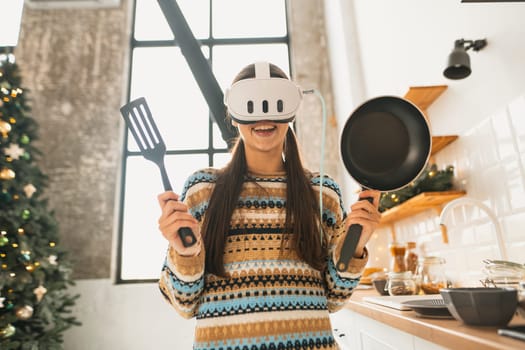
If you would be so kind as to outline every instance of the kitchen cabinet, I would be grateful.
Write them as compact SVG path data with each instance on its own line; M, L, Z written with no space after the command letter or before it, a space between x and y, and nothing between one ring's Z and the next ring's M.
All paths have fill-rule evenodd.
M395 349L402 350L444 350L446 348L430 342L426 340L360 314L348 309L344 309L339 311L331 316L332 325L334 329L334 334L341 350L352 350L356 349L367 350L391 350Z
M401 204L383 212L380 224L380 226L390 226L393 238L395 241L395 234L394 225L396 221L404 219L430 209L435 209L438 216L442 207L449 201L465 195L465 191L445 191L443 192L426 192L413 197ZM436 85L434 86L416 86L410 87L404 97L406 99L418 106L430 123L427 113L428 108L446 89L448 85ZM440 136L432 136L432 145L429 163L433 163L433 156L457 139L458 135L444 135Z

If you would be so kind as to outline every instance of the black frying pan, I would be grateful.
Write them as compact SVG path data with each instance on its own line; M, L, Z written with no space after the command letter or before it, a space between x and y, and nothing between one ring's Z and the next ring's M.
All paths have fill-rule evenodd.
M397 190L411 183L424 169L430 156L431 146L431 135L429 126L423 113L412 103L402 98L393 96L382 96L367 101L357 108L349 117L343 129L341 140L341 152L343 163L350 176L364 188L385 192ZM344 241L340 259L337 263L337 270L346 271L349 261L353 255L361 234L362 228L360 224L351 225Z

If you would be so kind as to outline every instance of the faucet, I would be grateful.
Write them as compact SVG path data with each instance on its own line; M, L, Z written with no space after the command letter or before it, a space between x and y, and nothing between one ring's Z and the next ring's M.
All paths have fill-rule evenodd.
M469 205L477 207L483 210L488 216L491 220L494 225L496 234L499 251L502 260L507 260L507 254L505 244L503 237L501 225L499 221L493 211L481 201L472 198L466 197L462 197L456 199L449 202L443 208L440 214L439 221L444 240L447 235L447 229L445 224L445 220L447 216L451 209L457 206L464 205ZM448 242L448 239L445 240Z

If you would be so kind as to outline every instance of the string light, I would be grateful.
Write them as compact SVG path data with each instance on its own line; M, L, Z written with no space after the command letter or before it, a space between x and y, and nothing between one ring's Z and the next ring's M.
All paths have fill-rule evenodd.
M49 245L51 247L55 247L56 243L54 242L50 242Z

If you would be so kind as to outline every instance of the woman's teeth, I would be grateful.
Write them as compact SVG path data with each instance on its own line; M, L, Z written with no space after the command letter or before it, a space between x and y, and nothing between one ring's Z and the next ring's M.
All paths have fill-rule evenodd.
M261 131L270 131L276 128L274 127L276 126L260 126L255 128L254 127L254 131L258 132Z

